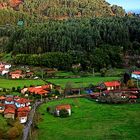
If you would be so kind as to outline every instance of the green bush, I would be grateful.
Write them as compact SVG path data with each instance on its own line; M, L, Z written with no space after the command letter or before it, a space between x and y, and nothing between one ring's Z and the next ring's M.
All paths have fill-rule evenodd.
M12 87L12 91L15 92L15 87Z
M22 87L18 86L16 91L19 92L21 92L21 88Z

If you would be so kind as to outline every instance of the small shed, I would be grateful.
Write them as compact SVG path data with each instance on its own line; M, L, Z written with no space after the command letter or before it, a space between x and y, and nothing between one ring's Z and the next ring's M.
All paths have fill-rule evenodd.
M59 112L60 114L60 110L65 109L68 111L69 117L71 114L71 106L68 104L61 104L63 105L58 105L55 107L55 111L57 116L60 116Z

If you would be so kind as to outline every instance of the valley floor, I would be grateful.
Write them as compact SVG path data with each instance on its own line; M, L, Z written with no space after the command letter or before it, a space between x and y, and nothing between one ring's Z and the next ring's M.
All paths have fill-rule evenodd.
M36 140L91 140L139 140L140 138L139 132L140 126L140 104L128 104L116 105L100 104L85 98L78 98L74 99L66 99L59 101L55 101L44 104L39 108L38 112L40 115L39 121L37 126L38 128L35 133L33 139ZM57 105L60 104L70 104L72 107L72 116L71 116L67 118L63 118L55 117L50 114L47 113L46 108L53 105Z

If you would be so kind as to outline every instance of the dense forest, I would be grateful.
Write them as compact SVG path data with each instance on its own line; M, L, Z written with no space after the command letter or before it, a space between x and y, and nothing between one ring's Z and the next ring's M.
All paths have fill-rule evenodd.
M76 0L71 1L67 0L35 0L21 1L19 4L9 3L9 0L0 0L0 2L6 3L0 10L0 30L0 50L1 54L9 53L12 54L12 60L17 64L25 64L52 67L60 69L67 70L71 69L71 66L75 64L81 64L81 70L90 70L93 68L98 71L103 68L112 67L123 67L123 57L128 54L131 55L140 55L140 18L129 15L125 15L123 8L115 5L112 6L108 3L103 0L82 0L84 1ZM139 64L136 66L140 66Z
M94 67L96 70L100 70L102 68L110 66L115 67L122 67L122 56L128 52L132 54L140 54L140 19L135 17L126 17L122 18L118 17L109 17L107 18L93 18L71 19L63 21L48 20L47 22L43 23L35 23L29 26L11 26L7 25L0 28L0 35L1 39L0 46L0 51L8 53L12 52L14 59L15 63L20 64L20 63L34 65L44 65L50 67L55 67L61 69L66 69L70 68L72 64L81 63L83 70L87 70Z

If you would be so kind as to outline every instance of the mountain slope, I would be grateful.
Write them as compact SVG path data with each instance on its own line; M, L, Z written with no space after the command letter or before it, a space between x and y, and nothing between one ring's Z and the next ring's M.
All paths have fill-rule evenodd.
M48 19L49 18L53 19L57 19L61 20L76 17L98 17L117 16L124 16L125 14L125 12L122 7L116 6L112 6L104 0L23 0L0 0L0 9L3 10L11 8L11 7L15 10L25 14L25 13L31 16L37 17L38 16L44 19ZM2 7L3 4L6 7Z

